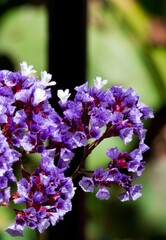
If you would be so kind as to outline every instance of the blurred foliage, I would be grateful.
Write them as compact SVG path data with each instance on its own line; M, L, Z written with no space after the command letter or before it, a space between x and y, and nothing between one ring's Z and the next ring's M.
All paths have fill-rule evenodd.
M145 0L136 1L132 0L88 0L88 7L87 48L88 46L87 78L91 87L96 76L100 76L104 79L109 79L108 87L115 85L121 85L126 88L132 87L141 97L141 101L153 108L155 113L166 104L166 70L165 66L166 58L166 33L165 20L166 6L165 1ZM120 193L121 189L114 187L111 192L111 199L107 201L101 201L95 198L94 194L87 194L87 221L86 230L87 240L151 240L149 239L160 240L166 238L166 209L165 204L166 194L166 167L161 163L158 166L158 160L154 158L148 161L146 170L141 179L136 181L143 184L143 196L135 202L130 202L122 203L118 201L116 196ZM0 3L1 12L0 21L0 61L18 71L20 61L26 61L30 64L33 64L35 69L39 72L47 68L47 12L45 7L41 3L45 1L22 1L2 0ZM110 140L106 140L92 153L86 166L92 170L102 164L106 166L108 158L105 155L106 149L117 146L123 151L132 151L133 143L126 146L117 137ZM0 208L0 229L7 227L13 220L13 213L8 209ZM34 232L30 230L26 229L24 238L17 238L22 240L34 239ZM3 232L0 235L0 240L7 240L12 238ZM145 125L149 128L149 122ZM136 138L133 144L137 144Z
M16 8L13 8L3 14L0 19L0 56L7 56L10 60L13 65L16 71L20 69L20 62L25 61L29 64L34 65L34 68L39 72L47 68L47 13L46 9L43 5L39 6L28 5L24 5Z
M156 114L166 103L166 70L165 66L166 58L166 29L165 20L163 17L165 10L163 6L165 1L148 1L144 0L140 1L128 0L107 0L99 1L89 0L88 29L88 79L92 85L91 80L98 76L109 80L109 88L113 85L121 85L126 88L132 87L140 96L140 100L153 109ZM107 201L102 202L94 197L94 195L89 194L87 198L87 207L89 211L88 219L87 232L88 240L102 240L106 239L123 240L145 240L153 239L158 240L166 238L166 209L165 205L166 193L166 169L164 165L158 164L158 159L151 159L149 156L147 165L142 177L135 182L143 184L143 196L135 202L130 201L125 203L121 203L116 196L120 193L120 189L115 187L111 190L111 199ZM117 137L113 139L104 141L91 155L87 164L88 168L93 169L99 166L103 161L103 166L106 166L108 160L105 154L107 148L118 146L123 151L131 151L134 145L136 146L137 141L126 147ZM154 126L147 131L153 131L156 125L152 125ZM157 165L158 167L158 174L155 173ZM145 126L149 128L149 121Z
M109 80L109 88L113 85L121 85L126 88L132 87L141 97L141 101L143 102L156 111L160 109L165 104L166 100L165 94L166 90L166 67L165 69L166 54L165 47L161 47L154 46L150 41L149 35L150 23L150 18L137 2L129 0L124 1L118 0L106 1L90 1L89 7L88 44L88 79L91 84L96 75L102 76L102 78ZM127 150L127 151L131 150L132 146L125 146L116 138L109 140L107 140L98 147L90 157L88 165L90 168L98 166L100 162L100 159L104 159L105 152L108 147L112 147L119 146L122 151Z

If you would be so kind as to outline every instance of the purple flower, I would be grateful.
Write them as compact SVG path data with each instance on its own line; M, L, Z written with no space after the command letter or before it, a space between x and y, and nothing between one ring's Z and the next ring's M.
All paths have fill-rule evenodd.
M55 226L59 219L59 214L56 212L50 212L49 219L52 225Z
M38 145L36 148L36 152L42 155L44 154L46 150L44 145Z
M37 139L35 135L32 135L26 132L25 133L23 137L20 141L20 142L23 147L25 151L29 151L33 149L35 146L37 142Z
M139 162L135 160L133 161L131 161L127 163L127 168L129 172L132 172L137 174L137 176L141 176L142 173L145 168L144 165L145 162Z
M127 144L132 141L133 132L133 128L132 127L128 127L128 128L121 129L120 131L120 135L119 135L122 140L125 144Z
M95 196L101 200L106 200L110 198L110 193L105 187L101 187L96 194L97 195Z
M15 73L9 72L11 73L8 73L6 77L4 79L5 84L9 87L11 87L15 86L19 83L21 76L19 72Z
M130 196L128 191L127 191L123 193L118 196L118 198L121 199L119 200L123 202L126 201L130 200Z
M55 167L54 164L53 158L47 156L43 156L45 157L42 157L40 161L40 165L41 169L47 173L48 171L48 173L52 172L52 171L54 168Z
M119 112L116 112L112 113L112 114L110 118L110 121L112 121L112 124L115 125L120 125L123 119L123 114Z
M133 125L137 127L138 128L139 126L139 128L143 126L143 124L141 120L142 114L139 110L138 108L132 108L129 113L128 116L128 118L132 124Z
M106 171L102 168L100 167L94 171L93 178L95 182L98 182L105 181L107 177L107 171Z
M74 141L78 147L85 146L87 145L87 138L85 133L80 131L78 131L74 133L73 138Z
M125 175L127 174L123 174L122 173L121 178L119 182L121 187L125 188L129 188L127 187L132 183L132 179L131 176Z
M89 133L90 138L91 138L94 139L92 138L99 139L100 138L101 132L103 129L104 128L100 128L94 124L96 126L91 126L92 128Z
M73 119L77 119L81 118L82 104L83 103L77 103L70 101L69 101L67 105L67 107L65 111L63 112L64 114L65 119L69 120L70 121Z
M19 236L23 237L23 229L21 225L14 223L12 224L6 229L5 228L5 232L9 233L12 237L16 237Z
M21 217L27 226L32 229L37 228L42 233L50 224L50 222L54 224L58 221L69 211L71 211L72 206L71 201L75 193L75 189L73 185L72 179L69 177L65 177L62 169L57 169L54 164L51 170L47 169L47 173L41 169L39 167L28 180L24 178L17 183L18 187L17 192L13 195L15 195L15 203L23 202L22 199L24 199L26 203L27 208L23 209L23 211L18 212L16 219ZM56 213L56 218L57 219L53 220L54 213Z
M42 209L40 209L36 214L36 215L38 219L42 219L46 217L46 209L44 208Z
M8 180L7 177L3 176L1 177L0 178L0 189L2 189L6 188L8 184Z
M147 130L146 129L138 128L139 129L135 129L135 134L139 139L141 144L142 143L144 142Z
M142 120L150 118L154 118L153 110L148 107L148 106L143 103L139 102L141 103L138 103L138 107L141 113L142 113L141 120Z
M36 124L31 124L30 126L30 130L32 134L36 134L40 132L40 127Z
M16 216L15 222L5 230L12 236L23 236L23 229L27 226L32 229L37 228L41 234L51 223L54 227L58 221L63 219L64 215L72 209L72 199L75 193L75 188L71 177L65 177L65 170L70 167L71 160L74 158L74 150L78 147L86 147L84 156L88 156L95 147L104 139L112 136L119 136L125 144L129 143L132 139L134 133L139 141L139 147L134 149L129 153L125 152L121 153L117 147L108 149L106 155L111 159L106 169L100 167L92 172L91 178L83 176L78 185L86 192L94 192L95 187L99 188L97 192L96 197L102 200L109 199L110 195L109 189L114 183L125 189L125 192L119 195L120 201L135 200L141 196L142 192L142 185L132 185L133 180L141 175L144 169L143 154L149 147L144 143L146 131L143 127L142 120L153 117L153 111L144 104L139 101L139 97L131 87L127 90L120 86L114 86L108 90L101 89L107 82L107 80L102 81L100 77L97 77L92 88L88 88L88 82L75 88L76 94L73 101L68 100L69 94L68 88L66 91L58 90L58 95L60 98L59 104L62 110L60 115L52 108L48 100L51 96L51 90L45 87L55 85L55 82L49 83L52 76L45 71L41 73L41 80L36 77L30 77L29 75L35 72L32 65L28 66L26 62L21 63L21 71L15 73L5 70L0 71L0 157L0 205L10 204L9 200L17 204L24 203L25 208L22 210L15 210ZM33 173L29 172L23 168L27 165L22 162L22 156L29 153L37 153L41 155L40 164ZM17 191L11 194L9 184L15 181L15 177L13 171L13 163L20 161L21 165L22 178L17 183ZM88 144L87 140L95 138L94 142ZM83 166L75 166L80 169ZM22 154L18 153L21 149ZM16 150L21 147L19 151Z
M83 177L79 182L80 187L86 192L94 192L94 183L92 179L93 178Z
M139 161L141 161L143 158L141 149L134 149L133 151L129 153L129 155L131 158L131 159Z
M46 188L46 186L47 188L50 182L50 177L46 175L40 174L40 181L42 186Z
M68 179L67 177L63 183L63 186L60 188L61 194L63 197L63 198L67 199L68 198L72 199L75 193L76 188L74 187L73 186L72 180L69 176Z
M31 96L32 90L33 89L22 89L22 90L16 93L15 95L15 99L18 100L19 100L25 103L29 101Z
M33 201L37 203L40 203L42 201L43 193L39 191L36 191L33 196Z
M49 136L49 132L48 129L44 129L40 131L40 140L43 142L45 142Z
M63 161L67 162L73 159L74 155L74 152L73 154L71 150L70 152L70 150L66 148L62 148L61 151L60 156L62 160L63 158Z
M26 121L27 117L27 115L26 115L24 110L23 109L18 111L17 111L14 117L13 116L13 121L17 124L18 124L22 127L27 127Z
M107 181L116 182L118 182L120 180L121 176L121 174L117 168L112 168L108 171L107 176Z
M29 191L31 187L28 181L24 178L20 180L17 182L17 189L19 190L17 190L21 197L19 198L14 199L14 202L17 203L21 203L26 202L29 197L28 196Z
M142 196L142 185L134 185L130 187L126 192L121 194L118 196L119 198L122 202L130 200L135 200Z
M80 86L75 87L75 89L77 92L76 96L75 97L75 101L79 101L83 103L87 103L92 101L95 99L89 95L88 88L88 82L86 82L86 83Z
M0 114L0 123L7 123L7 116L3 114Z
M31 208L25 209L23 210L27 218L27 219L35 221L37 220L36 215L36 211L34 207L29 207Z
M98 108L96 107L94 108L90 111L88 113L91 117L91 125L93 125L94 127L95 123L93 122L99 123L95 126L102 127L111 120L111 114L110 110L108 110L102 107Z
M33 230L34 229L37 227L37 223L34 221L28 221L27 224L27 226Z
M50 224L49 219L41 219L38 224L37 227L40 233L42 233L47 229Z
M107 149L106 155L113 160L117 160L121 152L119 151L118 147L113 148Z
M0 207L2 203L4 200L7 204L9 202L10 194L10 187L9 187L5 189L0 192Z
M110 90L112 92L113 96L117 98L117 99L121 99L119 98L123 99L123 98L125 94L123 94L127 91L121 87L123 86L112 86Z

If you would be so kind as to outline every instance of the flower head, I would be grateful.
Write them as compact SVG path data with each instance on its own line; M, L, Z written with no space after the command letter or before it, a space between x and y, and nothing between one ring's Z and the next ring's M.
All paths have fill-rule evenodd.
M41 84L45 86L45 87L50 86L56 85L56 82L54 81L50 82L52 78L52 75L46 72L47 71L42 71L41 74Z
M34 99L33 104L36 104L34 105L38 104L43 101L47 99L46 93L44 89L38 88L36 88L34 94Z
M41 234L51 223L54 227L58 221L63 219L64 215L72 209L72 199L75 193L75 188L73 184L73 178L78 174L85 174L79 183L80 187L86 192L93 192L97 189L96 197L102 200L106 200L110 198L110 187L115 184L124 189L123 193L119 195L120 201L135 200L142 195L142 186L137 184L133 186L133 181L136 177L140 177L145 168L142 154L150 148L144 142L146 134L142 120L153 117L153 111L144 104L139 101L139 97L132 88L126 89L120 86L114 86L106 90L102 89L108 81L97 77L94 81L94 87L88 88L88 82L80 86L75 87L76 93L73 101L68 99L70 96L69 89L64 90L58 90L57 94L60 100L59 104L62 109L62 115L58 114L51 106L48 100L51 96L51 91L48 87L56 84L56 82L51 80L52 76L45 71L41 72L41 81L33 75L36 71L34 70L32 65L28 66L26 62L21 62L21 72L14 73L7 70L0 71L0 205L7 206L15 210L16 216L15 222L5 230L12 236L23 236L23 229L27 226L32 229L37 228ZM134 134L139 141L138 146L129 153L120 151L117 147L107 149L106 153L108 162L105 168L99 167L92 171L82 169L82 164L92 151L103 139L113 137L120 137L125 145L132 141ZM65 171L70 167L71 162L75 161L74 154L74 150L79 147L85 147L84 155L77 159L78 163L72 177L65 177ZM38 153L39 161L40 162L35 171L28 171L21 157ZM16 181L13 169L13 164L19 160L22 179ZM13 192L9 186L11 182L16 182L17 187L17 191ZM17 208L19 203L24 203L23 209ZM10 201L14 201L16 208L10 206ZM34 159L36 165L37 161Z
M29 76L37 72L35 71L37 70L33 70L33 65L28 66L26 62L24 61L20 64L22 76Z
M64 91L60 89L59 91L58 89L57 95L60 99L62 103L62 104L66 103L66 102L70 96L72 94L69 93L69 89L67 89Z
M98 89L100 89L108 83L108 80L103 80L103 82L101 77L96 77L96 79L94 81L94 86Z

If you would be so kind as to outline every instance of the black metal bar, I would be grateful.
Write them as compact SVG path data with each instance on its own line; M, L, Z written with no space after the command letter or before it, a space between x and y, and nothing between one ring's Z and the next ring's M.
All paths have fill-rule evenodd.
M52 98L50 102L53 107L58 111L57 96L57 89L61 89L65 90L67 88L69 89L73 97L74 91L74 87L78 86L84 83L86 78L86 0L63 1L55 0L48 0L49 22L49 68L49 72L53 75L53 79L57 82L56 86L52 87ZM61 239L84 240L85 238L84 234L85 214L85 200L84 193L78 188L75 196L73 200L73 207L72 212L68 213L64 218L64 220L59 222L55 227L50 227L48 234L48 239ZM75 157L72 161L74 164L71 165L70 172L68 172L69 176L75 170L76 166L82 155L84 149L80 149L75 153ZM77 184L78 180L77 178L74 184Z
M53 0L48 0L49 18L49 71L53 76L54 80L57 81L57 85L53 89L53 97L51 103L55 104L55 92L59 89L64 89L69 88L72 93L74 88L74 87L84 83L86 76L86 0L63 1Z

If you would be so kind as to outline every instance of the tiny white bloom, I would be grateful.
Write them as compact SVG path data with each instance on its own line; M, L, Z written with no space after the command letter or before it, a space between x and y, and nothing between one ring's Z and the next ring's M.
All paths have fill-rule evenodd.
M41 74L41 81L42 85L46 86L44 87L56 85L56 82L54 81L50 82L51 78L52 80L52 75L46 72L47 71L42 71Z
M43 101L47 99L45 90L40 88L36 88L36 89L34 93L34 102L32 103L37 104L38 104Z
M60 90L57 91L57 95L60 99L62 103L62 104L66 103L67 99L69 98L71 94L69 93L69 89L67 89L64 91L60 89Z
M103 82L101 77L96 77L96 80L94 80L94 86L98 89L100 89L108 83L108 80L103 80Z
M20 64L22 76L28 76L32 74L36 73L36 70L33 70L33 65L28 66L26 62L24 61L21 63Z

